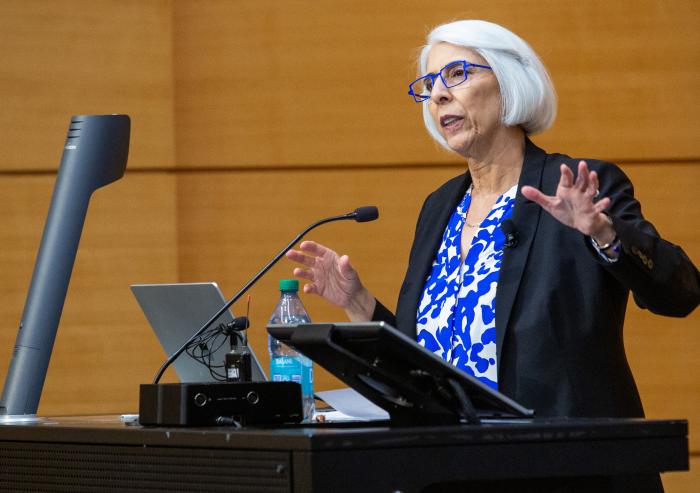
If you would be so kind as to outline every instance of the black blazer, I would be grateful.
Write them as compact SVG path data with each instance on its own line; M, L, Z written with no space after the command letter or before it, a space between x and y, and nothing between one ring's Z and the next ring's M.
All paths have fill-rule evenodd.
M689 314L700 302L700 273L680 248L660 238L653 225L644 219L629 180L616 165L588 159L589 168L598 172L601 195L613 199L608 210L623 247L619 260L611 264L605 262L592 247L590 240L579 232L560 223L537 205L518 193L512 218L517 230L518 244L505 250L496 295L497 358L499 390L523 405L535 409L539 416L584 416L643 417L642 404L626 358L623 343L623 324L630 289L639 305L661 315L682 316ZM395 316L378 301L373 320L384 320L415 340L417 306L449 218L471 182L467 173L447 182L427 198L419 215L405 279L400 291ZM527 139L523 166L518 186L530 185L554 196L560 175L559 165L564 162L576 173L578 160L559 154L547 154Z

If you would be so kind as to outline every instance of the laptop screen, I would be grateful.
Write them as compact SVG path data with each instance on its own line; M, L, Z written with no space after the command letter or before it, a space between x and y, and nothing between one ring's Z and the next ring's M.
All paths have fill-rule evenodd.
M226 302L217 284L211 283L139 284L131 285L131 289L167 356L174 353L222 307ZM186 383L215 381L208 368L184 352L172 363L181 382ZM249 346L251 353L252 381L267 381L266 376L252 348ZM223 365L225 355L231 348L227 342L214 349L210 361L216 365ZM211 327L233 321L233 316L227 310ZM219 373L224 374L223 367Z

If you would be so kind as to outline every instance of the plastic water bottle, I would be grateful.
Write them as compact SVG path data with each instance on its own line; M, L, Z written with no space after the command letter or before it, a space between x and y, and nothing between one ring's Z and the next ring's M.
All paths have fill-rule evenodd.
M270 368L270 377L272 381L292 381L300 383L302 388L302 399L304 414L304 420L308 421L312 419L315 410L313 384L313 368L312 361L302 354L269 336ZM281 297L270 319L270 324L288 324L311 323L310 318L298 295L299 280L280 280Z

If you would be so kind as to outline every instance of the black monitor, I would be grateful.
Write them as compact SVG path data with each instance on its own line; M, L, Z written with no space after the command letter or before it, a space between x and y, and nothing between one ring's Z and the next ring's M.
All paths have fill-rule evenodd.
M535 411L526 408L446 362L384 322L282 325L268 325L268 331L273 337L298 350L374 403L389 413L392 424L403 426L472 423L480 423L482 418L532 418Z

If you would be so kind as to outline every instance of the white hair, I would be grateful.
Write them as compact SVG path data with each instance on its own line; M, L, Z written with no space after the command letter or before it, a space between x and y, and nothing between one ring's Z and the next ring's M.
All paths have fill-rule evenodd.
M472 49L485 59L492 70L499 84L502 110L502 123L507 126L520 126L529 135L542 132L551 126L556 116L557 99L554 88L548 73L535 51L521 38L507 29L497 24L479 20L462 20L441 25L435 28L428 34L427 43L421 50L418 69L421 75L427 73L427 60L431 49L435 44L443 42ZM428 104L424 104L423 111L424 123L431 136L445 148L450 149L437 127L430 114Z

